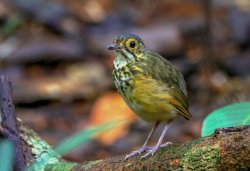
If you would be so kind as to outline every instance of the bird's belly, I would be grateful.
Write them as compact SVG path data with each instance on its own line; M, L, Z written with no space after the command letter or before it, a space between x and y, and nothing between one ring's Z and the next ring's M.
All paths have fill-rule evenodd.
M119 93L124 99L128 106L135 112L137 116L146 121L152 122L156 121L169 122L176 118L178 116L174 106L167 101L168 97L168 87L166 86L163 87L159 86L154 86L158 84L156 84L151 82L146 79L142 79L140 75L134 75L130 72L125 68L120 68L113 71L113 77L115 85Z
M163 103L161 102L157 102L157 99L152 99L152 102L150 103L145 102L142 100L136 100L126 99L124 98L129 107L131 108L133 112L135 112L137 116L146 121L151 122L159 121L162 122L169 122L173 120L178 116L177 113L172 105L167 103L168 102Z

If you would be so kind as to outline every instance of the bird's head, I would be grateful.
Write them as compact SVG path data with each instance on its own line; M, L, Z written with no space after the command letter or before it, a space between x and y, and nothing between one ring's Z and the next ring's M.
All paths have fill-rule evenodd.
M117 55L115 56L119 56L122 55L127 60L132 61L136 61L143 57L144 56L145 46L143 42L139 36L135 34L129 34L123 34L116 36L113 43L106 47L110 50L115 50L115 51Z

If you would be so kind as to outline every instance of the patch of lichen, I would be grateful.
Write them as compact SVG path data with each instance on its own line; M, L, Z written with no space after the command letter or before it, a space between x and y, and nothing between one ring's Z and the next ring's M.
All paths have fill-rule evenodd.
M89 170L90 169L95 165L103 161L104 160L96 160L94 161L90 161L85 164L84 163L81 167L82 170Z
M56 164L45 165L47 166L44 168L44 171L68 171L75 167L76 165L76 163L74 163L59 161L61 162L59 162Z

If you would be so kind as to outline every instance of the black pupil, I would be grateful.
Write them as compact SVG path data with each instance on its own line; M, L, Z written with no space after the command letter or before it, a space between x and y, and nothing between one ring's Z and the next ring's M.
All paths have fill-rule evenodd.
M135 41L131 41L130 43L130 47L133 48L134 48L136 44Z

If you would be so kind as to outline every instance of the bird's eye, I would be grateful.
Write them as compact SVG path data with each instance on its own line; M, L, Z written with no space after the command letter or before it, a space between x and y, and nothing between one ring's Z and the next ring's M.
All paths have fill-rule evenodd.
M137 45L136 44L135 41L131 41L130 43L130 47L133 48Z

